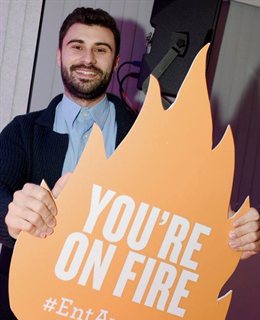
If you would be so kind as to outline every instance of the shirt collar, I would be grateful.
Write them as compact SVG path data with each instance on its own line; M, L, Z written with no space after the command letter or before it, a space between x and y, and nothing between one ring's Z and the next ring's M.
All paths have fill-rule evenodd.
M74 121L78 118L76 117L81 117L85 114L89 113L100 128L102 131L109 113L109 102L106 95L99 103L98 103L90 108L84 107L82 107L70 99L64 94L61 103L61 111L66 122L70 129L72 129Z

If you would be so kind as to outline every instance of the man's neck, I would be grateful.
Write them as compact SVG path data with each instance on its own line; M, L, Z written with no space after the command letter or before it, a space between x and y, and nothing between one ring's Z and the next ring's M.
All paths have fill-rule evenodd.
M92 100L81 99L76 97L72 95L66 90L65 89L64 93L68 98L77 104L82 107L90 108L94 106L100 102L102 100L103 100L106 94L105 93L99 97Z

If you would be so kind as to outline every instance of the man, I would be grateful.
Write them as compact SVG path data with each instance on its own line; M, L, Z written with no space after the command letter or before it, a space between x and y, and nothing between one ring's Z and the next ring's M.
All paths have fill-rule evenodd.
M107 13L99 9L95 10L90 8L78 8L66 18L61 28L57 61L61 68L61 73L64 86L64 95L55 97L47 109L16 118L4 129L0 137L0 242L4 243L0 260L1 280L0 313L1 319L15 319L7 305L7 279L10 259L15 240L21 231L26 231L37 237L45 238L54 231L55 225L56 207L50 193L39 185L43 178L52 190L54 197L58 196L66 181L68 173L74 170L90 132L93 122L97 123L102 130L106 152L108 157L124 137L134 122L135 116L125 108L121 101L114 96L105 93L112 74L118 63L120 37L114 21ZM234 248L243 251L243 258L247 257L259 251L259 214L255 209L251 209L248 213L235 222L234 230L230 235L230 245Z
M58 194L66 179L66 173L74 170L87 141L94 122L99 126L102 131L106 153L108 158L127 133L134 122L135 117L117 97L106 93L112 74L118 63L119 57L120 35L113 18L107 13L100 9L95 10L91 8L77 8L65 20L60 30L59 47L57 54L57 61L61 69L61 74L64 86L64 95L60 95L54 98L45 110L18 117L13 120L3 131L0 136L0 241L3 245L0 261L0 319L15 319L8 307L7 282L9 265L13 246L18 235L22 231L26 231L37 237L44 238L53 232L56 222L55 218L56 212L55 204L49 192L39 185L43 178L52 190L54 197ZM5 215L8 229L5 224Z

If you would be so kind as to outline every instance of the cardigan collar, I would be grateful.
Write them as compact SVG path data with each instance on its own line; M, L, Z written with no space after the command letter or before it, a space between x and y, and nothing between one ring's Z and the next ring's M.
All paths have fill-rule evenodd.
M137 115L127 107L127 105L121 101L118 97L112 94L107 93L108 100L114 103L116 112L116 121L118 129L117 134L116 142L116 146L118 146L130 129L133 124L135 120ZM36 121L36 123L52 130L54 122L56 108L59 102L62 100L63 94L59 94L51 100L48 106L40 115Z

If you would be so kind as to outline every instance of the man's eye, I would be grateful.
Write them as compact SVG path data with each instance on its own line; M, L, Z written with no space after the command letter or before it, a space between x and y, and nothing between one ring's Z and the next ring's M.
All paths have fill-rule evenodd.
M82 50L82 46L78 45L75 45L71 47L74 49L77 50Z
M99 54L104 53L108 52L107 51L106 48L100 47L97 48L96 47L94 51Z

